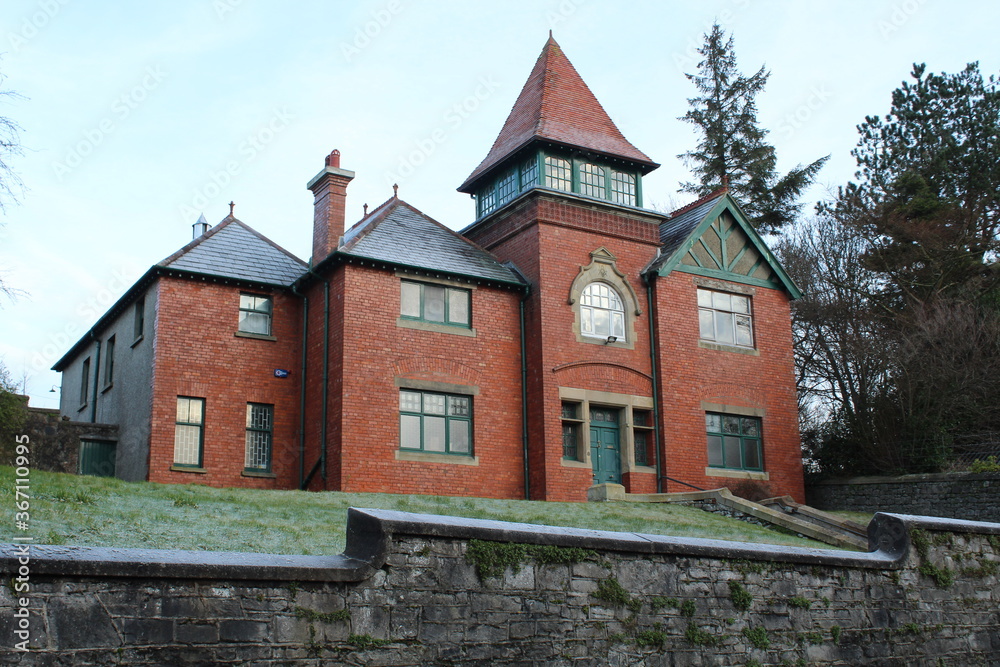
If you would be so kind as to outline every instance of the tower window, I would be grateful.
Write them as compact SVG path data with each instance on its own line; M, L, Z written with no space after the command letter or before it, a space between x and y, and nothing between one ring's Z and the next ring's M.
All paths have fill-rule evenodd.
M523 190L537 185L538 177L538 162L536 157L533 156L522 164L520 173L521 177L521 189Z
M623 303L618 294L607 284L600 282L595 282L588 285L582 292L580 300L580 330L583 335L592 337L603 338L614 337L619 341L625 341L625 319Z
M588 163L580 164L580 193L584 195L605 199L607 197L605 186L605 169L601 167Z
M513 198L517 190L517 171L513 169L502 176L497 185L497 206L502 205Z
M636 191L636 179L633 174L612 170L611 175L611 201L622 204L635 206L637 202Z
M572 172L570 162L564 159L550 156L545 156L545 186L551 188L566 191L572 191Z

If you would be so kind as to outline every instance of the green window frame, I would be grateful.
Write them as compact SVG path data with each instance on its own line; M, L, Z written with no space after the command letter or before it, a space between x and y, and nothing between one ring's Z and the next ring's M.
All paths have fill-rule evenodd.
M763 471L764 467L763 456L762 419L755 417L708 412L706 416L706 424L708 459L708 467L755 471Z
M608 198L606 190L606 171L604 167L589 163L581 163L579 167L580 193L584 195L604 199Z
M248 403L246 411L245 464L245 471L271 473L274 414L274 406L269 404Z
M615 170L611 170L610 187L610 194L609 198L612 202L632 206L637 206L637 180L634 174Z
M272 330L273 300L271 296L244 293L240 293L239 322L238 330L243 333L270 336Z
M205 398L178 396L176 407L174 456L174 466L199 468L203 467L204 434L205 418Z
M538 160L537 155L533 155L522 164L520 171L520 189L524 190L537 185L538 179Z
M140 296L135 304L134 311L133 334L133 340L137 342L144 336L144 323L145 319L144 315L145 307L145 296Z
M569 192L573 192L572 166L569 160L553 156L547 156L544 158L545 170L545 185L550 188Z
M400 389L400 450L473 457L473 405L471 396L446 394L409 389Z
M80 407L81 409L87 405L89 396L89 378L91 361L89 357L82 362L80 393Z
M751 297L745 295L698 288L697 297L699 312L699 330L701 339L724 345L729 345L746 348L754 348L753 318Z
M634 461L636 466L649 466L654 459L651 453L651 447L654 441L653 419L652 412L647 410L632 409Z
M112 386L113 382L114 360L114 355L116 344L116 336L112 336L106 341L105 350L105 356L104 361L105 365L104 370L104 389Z
M467 328L471 328L471 290L415 281L402 280L400 313L402 318L418 321Z
M501 206L513 198L518 191L518 172L516 168L512 168L503 174L497 182L497 187L496 206Z
M582 449L582 430L584 421L581 417L582 411L582 404L575 402L563 401L561 411L563 442L563 460L582 461L581 453Z

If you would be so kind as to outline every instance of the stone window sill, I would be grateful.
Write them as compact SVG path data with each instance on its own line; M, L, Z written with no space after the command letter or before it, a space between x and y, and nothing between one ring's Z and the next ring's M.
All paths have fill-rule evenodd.
M140 335L131 343L130 348L134 348L140 343L141 343L145 336L141 335Z
M747 348L731 345L720 344L707 341L699 340L698 347L705 349L727 352L731 352L751 356L759 356L760 354L758 350L753 348Z
M271 335L267 335L259 334L237 331L234 335L241 338L246 338L260 340L273 341L277 341L277 337Z
M476 337L477 334L475 328L467 328L453 325L441 324L415 320L399 317L396 322L397 327L402 328L454 335L469 337Z
M436 463L475 466L479 466L479 457L475 457L425 452L396 450L395 455L396 460L401 461L405 461L427 463Z
M277 477L276 473L271 472L248 470L243 470L240 475L245 477L262 478L275 478Z
M177 472L191 473L204 474L208 472L207 469L201 467L187 466L175 465L171 465L169 469L170 471Z

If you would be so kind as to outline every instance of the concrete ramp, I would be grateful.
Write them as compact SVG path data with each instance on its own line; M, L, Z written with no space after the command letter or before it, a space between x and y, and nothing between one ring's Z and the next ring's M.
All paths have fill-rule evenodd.
M752 517L765 524L774 525L831 545L852 550L869 551L867 528L859 524L798 503L788 496L767 499L760 502L754 502L735 496L726 488L704 491L656 494L634 494L626 493L623 486L615 484L603 484L592 487L588 492L588 501L614 501L660 503L680 503L701 506L704 510L706 504L715 505L720 511Z

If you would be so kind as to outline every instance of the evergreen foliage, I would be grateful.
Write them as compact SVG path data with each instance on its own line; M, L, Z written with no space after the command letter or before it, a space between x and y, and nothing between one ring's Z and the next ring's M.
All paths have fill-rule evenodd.
M775 148L766 142L767 131L758 125L756 98L763 90L770 75L763 65L755 74L748 77L741 74L737 67L732 37L728 37L716 23L698 51L703 57L696 74L685 74L696 85L699 95L688 100L691 107L682 119L696 126L702 135L696 149L680 155L697 177L697 181L682 184L682 190L703 197L726 184L754 226L764 232L774 232L794 221L800 210L799 195L814 179L828 157L823 157L806 166L799 165L781 177L776 170Z

